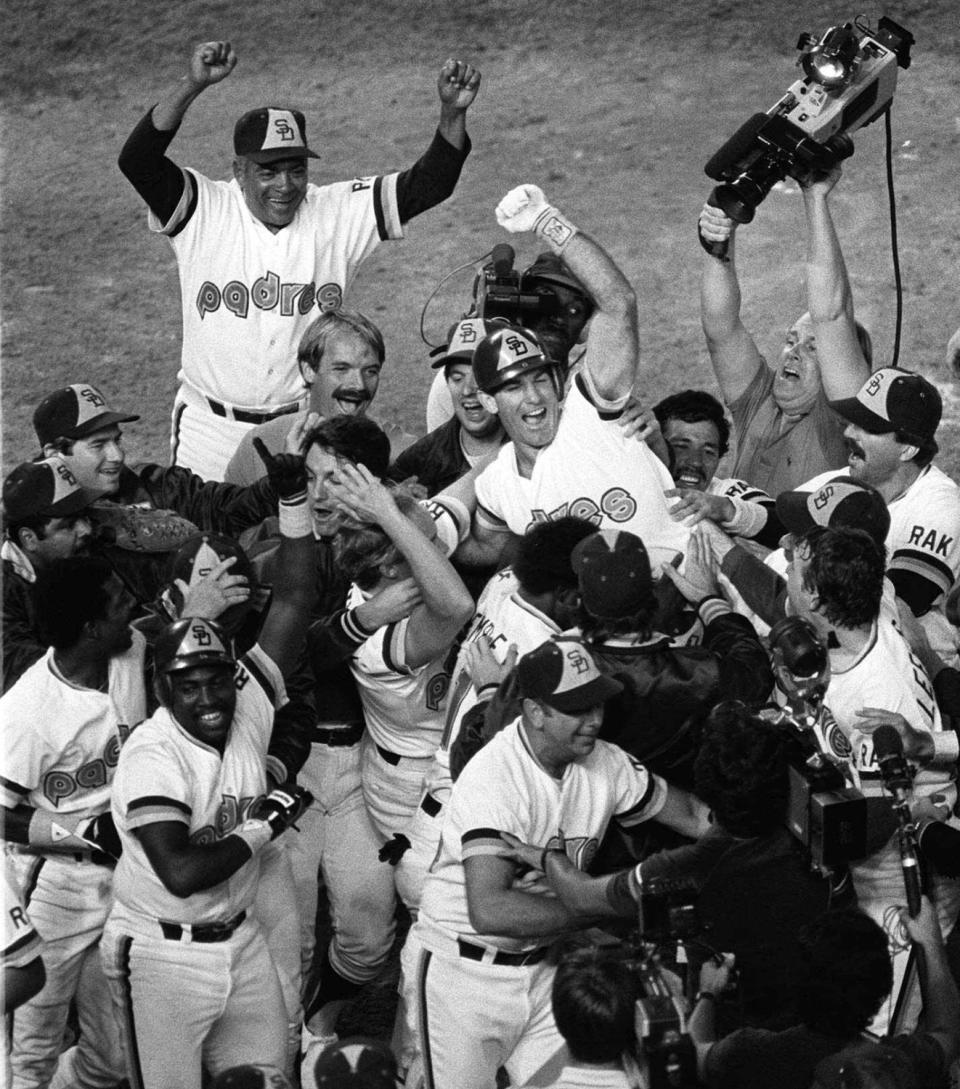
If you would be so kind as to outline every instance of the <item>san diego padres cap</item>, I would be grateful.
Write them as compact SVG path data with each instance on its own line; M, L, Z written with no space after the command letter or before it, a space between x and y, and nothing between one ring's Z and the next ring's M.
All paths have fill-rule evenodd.
M89 383L76 383L55 391L46 397L35 410L33 418L34 428L41 446L54 442L59 438L79 439L111 425L139 420L139 415L119 412L110 408L101 392Z
M830 406L845 419L871 433L881 434L899 431L913 439L922 441L933 438L942 417L942 399L936 387L922 376L896 368L881 368L872 374L854 397L830 402Z
M430 367L437 369L456 359L471 364L474 350L481 339L496 330L501 324L477 317L462 319L451 327L448 336L449 343L435 350L436 356Z
M847 527L864 529L879 545L884 545L890 526L890 515L885 500L875 488L840 474L814 490L797 490L780 493L776 501L776 512L786 529L793 533L801 534L817 526L834 528Z
M517 671L520 697L542 701L562 713L578 713L590 710L622 691L622 685L612 678L601 674L587 648L580 640L570 637L559 636L547 641L525 655L518 662Z
M388 1046L384 1042L371 1038L359 1036L346 1038L330 1045L323 1050L317 1060L314 1072L317 1089L395 1089L397 1074L396 1061Z
M205 665L235 665L235 660L229 640L216 622L201 618L184 618L171 623L158 637L154 650L155 670L162 675Z
M61 459L54 457L18 465L4 481L2 495L4 519L8 522L20 522L34 517L63 518L79 513L90 505L92 499L89 493L80 486L75 476Z
M320 158L317 154L307 147L304 115L299 110L275 107L265 107L246 112L236 123L234 134L234 152L259 164L290 158Z
M598 619L615 619L634 615L642 609L654 605L651 565L647 551L641 539L633 533L616 530L600 530L585 538L576 545L571 554L571 565L578 576L582 603L590 615Z

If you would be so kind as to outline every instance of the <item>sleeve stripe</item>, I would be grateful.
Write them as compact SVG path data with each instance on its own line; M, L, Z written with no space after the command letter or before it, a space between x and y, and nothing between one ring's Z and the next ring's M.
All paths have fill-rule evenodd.
M274 685L251 655L248 653L243 655L240 661L243 667L248 670L266 694L272 706L276 708L277 702L277 693Z
M502 519L478 501L476 509L476 515L478 522L494 530L500 531L504 531L508 529L508 524Z
M348 639L353 643L359 646L369 638L371 633L364 630L359 621L355 618L354 609L347 609L342 612L340 619L341 628Z
M172 822L189 825L189 817L182 812L178 807L158 805L149 807L141 807L135 814L128 811L126 824L129 830L135 830L152 824Z
M461 838L461 843L465 846L475 840L494 840L502 844L503 842L500 837L500 830L493 828L476 828L465 832Z
M389 669L397 673L406 674L410 672L404 661L406 625L401 621L397 621L386 626L383 636L383 660Z
M14 794L25 796L30 793L30 789L0 775L0 788L7 790Z
M910 549L900 549L894 553L888 565L888 572L894 570L904 570L928 579L941 589L945 594L954 583L954 574L947 564L926 553Z
M629 399L629 394L611 401L605 399L594 389L589 373L584 365L576 375L575 382L579 391L583 396L596 410L600 419L606 421L619 419Z
M636 822L646 819L645 811L649 806L656 793L657 787L657 781L654 776L648 775L646 788L641 799L638 803L622 813L615 814L617 821L621 824L628 824L632 821Z
M381 241L402 238L404 233L397 201L397 187L398 173L387 174L374 178L373 198L378 234Z
M191 807L185 803L165 796L143 796L130 802L127 807L127 814L130 815L144 808L176 808L189 817L192 813Z
M381 195L383 178L379 176L374 179L373 192L373 201L379 240L383 241L388 239L387 229Z

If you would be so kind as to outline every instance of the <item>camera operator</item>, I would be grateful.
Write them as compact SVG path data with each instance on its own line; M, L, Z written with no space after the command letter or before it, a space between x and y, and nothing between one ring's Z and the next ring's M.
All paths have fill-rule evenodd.
M700 973L700 993L688 1027L697 1048L700 1078L709 1089L809 1089L819 1062L863 1041L862 1035L889 993L893 979L886 932L865 914L854 908L827 912L800 932L800 968L795 978L795 997L799 1023L781 1032L745 1028L717 1042L714 1013L717 995L727 986L732 971L728 958L719 966L713 961L705 962ZM901 907L898 920L918 950L925 1030L883 1039L884 1046L903 1052L912 1062L920 1086L931 1089L947 1085L947 1071L960 1052L960 996L947 964L942 936L933 905L925 896L916 919Z
M790 1023L791 985L799 966L793 939L799 927L816 917L838 899L853 899L846 874L830 880L812 872L799 844L785 826L789 788L785 735L734 700L719 704L707 720L695 765L694 793L711 809L712 827L694 843L651 855L635 867L595 878L580 871L556 851L543 854L542 846L515 845L515 858L537 867L543 859L549 884L566 908L578 917L635 917L641 897L659 878L690 887L696 894L696 917L711 947L734 951L740 975L740 1001L722 1003L719 1017L727 1032L741 1023L780 1027ZM697 967L705 956L696 942L686 948L692 964Z
M774 495L844 462L843 424L827 401L854 396L863 381L869 377L870 344L867 332L854 322L852 297L844 263L829 210L828 197L840 176L839 166L824 177L801 182L807 228L807 298L809 310L790 328L778 366L769 367L740 316L741 292L734 261L735 223L714 206L705 205L700 218L700 237L709 242L727 242L727 255L722 258L704 252L701 286L701 318L709 353L724 399L733 417L738 447L733 474ZM829 366L823 366L823 346L832 347Z
M536 309L523 308L510 319L533 331L549 355L567 372L571 350L585 339L585 328L595 306L583 285L561 258L545 250L534 261L520 276L523 293L538 296L540 304ZM451 418L454 412L454 400L446 382L439 374L433 381L427 400L426 421L428 432L434 431ZM483 318L484 314L476 315L474 305L467 316Z
M944 730L930 680L898 629L896 619L881 607L884 571L883 550L862 530L816 528L796 538L789 552L788 593L792 612L809 620L828 650L830 678L823 701L832 716L820 739L824 750L849 766L868 801L868 856L851 869L860 905L879 922L883 922L890 906L902 900L904 885L894 817L883 789L880 767L871 733L862 729L864 705L902 715L917 729L933 735ZM956 786L948 772L931 766L917 771L912 791L919 800L939 793L951 808L956 801ZM931 882L941 927L949 934L960 908L960 882L938 875ZM894 955L895 971L901 973L906 959L901 950Z

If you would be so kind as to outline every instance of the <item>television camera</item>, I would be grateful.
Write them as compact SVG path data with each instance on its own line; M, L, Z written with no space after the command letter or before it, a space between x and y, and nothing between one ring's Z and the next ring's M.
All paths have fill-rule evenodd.
M738 223L748 223L773 186L788 176L798 178L825 173L853 153L852 133L882 116L892 102L897 81L897 69L909 67L913 35L888 17L882 17L875 32L859 19L831 27L819 38L809 32L800 35L798 64L804 73L768 111L755 113L706 163L705 173L718 183L708 201ZM706 249L718 257L724 257L727 243L701 240Z

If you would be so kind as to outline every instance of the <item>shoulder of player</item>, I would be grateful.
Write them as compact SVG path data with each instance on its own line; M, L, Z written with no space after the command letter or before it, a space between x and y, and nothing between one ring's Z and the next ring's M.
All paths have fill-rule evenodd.
M43 693L59 693L67 690L68 686L55 675L49 666L53 651L50 647L42 657L27 668L16 681L0 698L0 712L5 715L13 713L15 708L23 707L28 709L43 697Z

